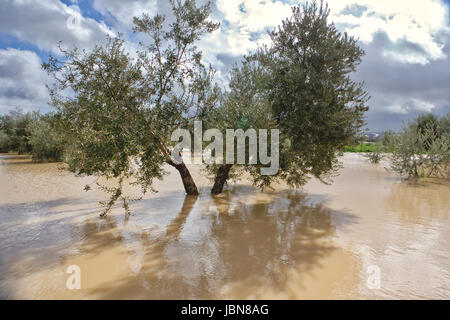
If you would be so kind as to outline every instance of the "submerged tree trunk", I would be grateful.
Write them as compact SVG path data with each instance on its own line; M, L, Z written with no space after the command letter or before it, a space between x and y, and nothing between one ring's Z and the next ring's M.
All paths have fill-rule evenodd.
M185 192L189 195L199 195L198 190L194 181L185 163L176 164L173 162L169 162L169 164L176 168L180 174L184 186Z
M225 164L221 166L220 166L216 176L215 179L213 187L211 191L211 194L216 195L222 193L223 189L225 183L229 177L229 173L232 166L232 164Z

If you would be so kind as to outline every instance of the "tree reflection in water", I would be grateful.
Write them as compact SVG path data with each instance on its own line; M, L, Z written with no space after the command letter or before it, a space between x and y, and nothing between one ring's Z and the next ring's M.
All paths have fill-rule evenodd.
M267 289L283 292L288 287L301 289L301 275L319 264L321 259L337 248L333 244L335 229L334 221L339 220L350 222L353 218L347 213L330 211L318 201L311 201L312 197L296 191L265 192L261 193L249 187L238 186L218 196L185 197L178 215L166 225L165 232L155 238L151 232L141 232L139 240L144 251L141 257L139 273L130 275L100 287L94 288L92 293L103 298L129 297L134 298L211 298L230 297L245 298ZM293 275L296 280L292 284Z

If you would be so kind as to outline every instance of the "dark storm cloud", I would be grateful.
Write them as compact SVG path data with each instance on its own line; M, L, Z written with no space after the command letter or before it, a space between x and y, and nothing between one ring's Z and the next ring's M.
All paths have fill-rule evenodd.
M0 90L0 96L8 97L10 99L15 99L30 100L34 98L36 93L35 90L31 90L29 89L31 88L27 87L17 86L19 87L1 87Z
M397 129L404 123L422 113L430 111L440 114L450 113L450 64L448 58L432 60L427 64L410 63L393 60L384 53L389 50L394 50L403 54L413 54L421 50L406 41L400 41L394 44L389 39L384 33L378 33L374 38L373 42L363 47L367 53L353 78L359 81L365 81L367 89L372 97L370 104L371 108L368 114L368 122L370 130L382 130L390 128ZM450 57L450 47L448 44L443 50L446 55Z

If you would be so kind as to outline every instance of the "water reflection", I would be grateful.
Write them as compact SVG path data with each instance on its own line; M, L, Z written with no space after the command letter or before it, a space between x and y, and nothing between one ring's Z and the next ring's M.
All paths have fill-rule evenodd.
M399 213L404 220L410 223L425 224L429 224L434 218L447 217L450 210L450 203L449 199L450 191L450 186L448 181L436 179L425 179L419 180L404 181L393 185L390 193L386 200L387 208L392 212Z
M168 175L157 195L151 195L133 205L133 215L125 216L121 207L116 208L106 218L99 218L98 202L104 195L98 192L84 193L81 188L87 181L62 172L50 164L32 164L22 159L11 159L12 163L23 160L22 164L5 165L9 160L0 160L0 227L0 298L79 298L176 299L195 298L268 299L392 297L447 297L450 276L447 251L450 232L448 220L448 183L416 184L399 183L384 172L351 158L351 169L345 169L331 187L309 186L308 193L280 187L273 191L261 192L246 184L235 185L219 196L209 196L209 186L204 187L199 197L186 197L177 175ZM382 288L376 292L365 289L366 264L377 264L382 269ZM82 270L82 291L66 290L66 267L76 264ZM355 182L354 167L361 169ZM366 248L367 258L361 254L361 248Z
M400 298L405 297L421 299L448 299L450 291L450 267L448 255L448 245L450 241L450 225L449 221L450 203L449 199L450 187L448 181L436 179L425 179L418 181L404 181L393 185L390 193L386 200L386 218L390 223L389 228L390 232L386 234L383 245L379 248L382 253L378 258L379 264L385 274L390 275L384 279L384 285L380 291L379 296L386 298Z
M286 288L293 272L297 274L307 273L325 256L336 250L332 240L335 229L332 217L350 222L354 218L348 214L331 211L319 203L312 205L306 195L294 191L266 194L265 202L261 203L261 194L245 186L239 187L213 198L205 195L184 198L180 210L165 227L164 231L147 229L152 222L151 214L137 225L135 221L128 221L118 236L113 236L112 230L117 230L117 220L111 217L108 223L85 224L86 237L79 251L94 254L109 247L116 255L115 266L120 259L126 265L138 272L130 272L120 279L113 277L110 282L91 280L98 283L88 293L101 298L201 298L234 297L247 298L268 288L281 292L287 292ZM301 279L297 279L294 286L302 287ZM181 200L173 194L172 204ZM116 247L128 248L124 251L115 252ZM147 205L147 212L157 209ZM120 240L126 245L113 245ZM77 262L82 264L90 259L86 259Z

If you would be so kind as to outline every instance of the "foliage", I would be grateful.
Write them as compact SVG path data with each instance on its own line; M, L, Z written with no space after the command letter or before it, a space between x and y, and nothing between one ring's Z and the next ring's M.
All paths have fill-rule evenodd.
M358 152L356 153L363 152L367 152L372 153L380 150L383 147L378 143L360 143L362 144L354 145L345 145L343 149L344 152L351 152L353 153Z
M269 186L274 180L281 179L293 186L303 185L311 175L323 181L333 175L340 166L337 157L345 145L350 143L359 134L364 123L363 116L368 109L366 104L369 98L361 83L357 83L351 80L349 74L355 70L364 53L355 39L337 31L334 25L328 22L329 9L321 3L314 2L293 8L291 17L283 21L281 26L270 33L271 45L259 48L257 52L247 57L241 69L232 69L230 85L230 92L225 95L224 112L226 116L222 123L240 125L236 121L245 114L241 110L247 110L246 125L251 128L256 128L262 124L266 128L278 128L280 132L280 169L277 175L265 176L259 174L258 166L243 166L251 175L255 184L261 187ZM217 168L216 183L226 174L227 164ZM213 187L213 193L221 190Z
M117 199L121 201L128 212L128 200L122 192L122 182L129 178L141 186L144 193L148 190L155 191L152 187L153 179L161 179L164 173L163 164L168 163L183 171L183 181L191 179L187 193L196 194L197 190L185 165L175 166L170 155L170 133L177 127L188 124L190 120L201 115L212 105L218 90L212 86L213 71L204 67L201 62L201 54L194 44L201 36L216 29L218 25L207 20L211 10L209 4L196 8L195 1L189 0L184 2L171 0L174 22L167 24L163 15L134 17L134 31L140 33L146 40L141 43L142 51L138 53L138 59L133 59L125 52L123 39L109 38L106 46L96 46L93 51L66 50L61 47L64 62L53 58L42 66L56 79L56 85L51 90L52 103L58 110L58 130L72 146L67 153L67 161L71 170L79 174L94 175L115 179L119 182L117 188L102 188L112 195L106 206L105 215ZM65 94L70 87L72 95Z
M240 66L235 65L230 72L229 77L229 89L221 97L218 108L212 110L203 122L206 127L215 128L220 128L225 138L225 128L232 128L241 129L246 132L249 129L275 128L276 124L271 116L269 104L266 95L267 93L264 87L264 82L266 78L265 70L251 57L245 57ZM245 161L246 165L233 165L229 171L228 178L234 180L241 176L243 171L249 172L253 178L253 182L261 187L267 184L263 176L259 175L260 164L249 165L249 144L246 142L245 151L246 157ZM207 172L211 175L216 176L221 166L223 165L213 164L206 165ZM237 161L237 145L235 144L235 164Z
M376 152L368 153L365 156L368 158L369 162L376 164L380 162L383 158L384 157L383 154L377 151Z
M0 117L0 152L17 152L20 154L31 154L34 161L60 161L63 155L65 144L62 139L54 129L53 124L53 120L54 116L50 114L42 115L38 112L28 113L23 113L20 109L16 109L9 112L7 115Z
M349 74L355 70L364 54L354 38L337 31L334 25L328 22L329 12L327 6L314 2L301 7L294 7L291 19L284 20L281 26L270 34L272 41L272 47L260 53L259 59L268 69L269 78L267 84L272 111L282 134L280 156L280 177L292 185L303 185L311 175L323 180L331 176L339 167L337 156L344 145L351 141L359 134L364 123L363 116L368 109L366 105L368 98L362 84L352 81Z
M390 152L390 149L389 149L392 144L392 140L395 134L392 130L387 130L383 132L382 135L380 142L382 147L385 152Z
M1 153L5 153L9 151L9 146L10 142L9 137L3 130L0 130L0 151Z
M184 2L171 0L175 21L167 26L166 18L159 14L152 18L146 14L141 17L134 17L134 31L145 34L149 40L149 44L140 43L143 50L139 52L140 62L145 71L144 80L142 88L147 94L148 104L152 108L146 110L154 132L158 132L161 139L166 139L165 144L170 143L169 138L174 129L181 127L187 127L193 120L206 116L208 112L215 104L219 91L218 87L212 84L214 71L211 67L207 68L201 62L202 54L194 44L204 35L210 33L217 29L219 25L207 20L211 10L209 4L196 8L195 1L189 0Z
M416 121L410 124L403 129L401 133L392 136L390 147L392 153L390 154L391 168L396 173L410 177L449 177L450 152L449 148L450 144L450 132L445 125L448 120L448 116L443 120L424 123L422 117L417 118Z
M369 162L376 164L380 162L385 156L383 152L382 153L383 149L379 144L375 144L374 147L373 151L372 151L365 153L364 157L368 158Z
M31 146L28 142L30 135L28 127L32 121L32 117L30 113L25 113L19 108L15 108L17 109L12 110L6 115L0 117L0 129L3 133L3 136L0 142L0 149L4 152L14 151L20 154L25 154L31 152Z
M70 170L80 175L95 175L121 180L133 176L142 184L144 193L152 182L152 178L161 178L163 174L161 166L164 160L158 149L157 140L148 133L152 128L146 128L145 108L146 97L142 89L143 77L138 63L134 63L124 51L122 39L109 39L105 47L96 46L92 52L68 51L61 49L67 59L64 63L54 60L43 66L55 77L56 85L51 90L52 104L58 109L57 122L57 130L71 146L67 153L66 161ZM113 191L110 199L126 201L125 197L121 198L115 195L122 193ZM65 96L60 93L71 87L74 96Z
M52 122L54 117L50 114L42 116L36 113L35 120L30 123L28 129L30 133L29 142L31 149L31 153L33 161L62 161L66 143L61 136L55 131Z

